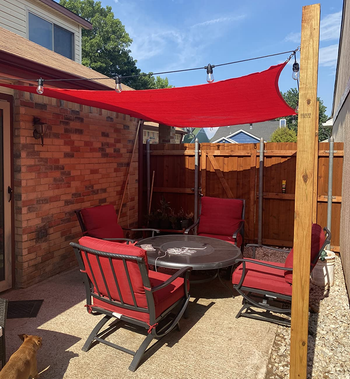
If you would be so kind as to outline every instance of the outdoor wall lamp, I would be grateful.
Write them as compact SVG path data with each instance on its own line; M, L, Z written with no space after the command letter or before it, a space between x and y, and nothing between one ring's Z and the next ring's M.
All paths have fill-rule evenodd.
M36 117L34 117L33 120L33 127L34 125L33 135L34 139L41 139L41 144L43 147L44 143L44 136L47 130L47 123L41 121L40 118Z

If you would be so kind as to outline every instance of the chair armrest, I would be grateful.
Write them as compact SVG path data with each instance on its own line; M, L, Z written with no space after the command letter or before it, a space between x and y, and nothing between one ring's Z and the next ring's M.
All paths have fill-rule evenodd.
M196 222L187 228L184 232L184 234L189 234L189 231L196 227L199 223L200 219L198 218Z
M245 262L247 262L259 265L277 269L287 271L293 271L293 268L290 268L282 266L276 266L272 264L266 263L261 261L257 261L252 259L243 258L241 259L237 259L236 258L235 263L239 263L242 262L245 269Z
M188 266L186 266L182 268L174 273L174 275L173 275L163 283L162 284L152 288L151 291L152 293L162 289L163 288L164 288L170 284L176 279L184 274L186 274L184 280L187 281L190 271L191 273L192 267ZM185 286L186 288L188 287L186 286Z
M244 224L244 220L242 220L241 219L240 224L237 230L233 233L232 237L235 239L237 239L238 232L239 234L243 229Z

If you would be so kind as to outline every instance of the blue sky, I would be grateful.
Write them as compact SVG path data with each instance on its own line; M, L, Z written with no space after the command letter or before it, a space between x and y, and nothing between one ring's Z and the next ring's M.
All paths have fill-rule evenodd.
M120 19L133 41L131 48L131 56L137 60L137 66L144 72L158 72L199 67L203 67L209 63L214 65L249 58L293 50L300 45L302 7L311 4L304 1L270 0L271 1L251 0L242 1L226 0L101 0L102 6L110 5L116 18ZM321 23L318 94L327 108L326 114L330 116L332 111L333 93L341 18L342 0L324 0L316 2L321 4ZM254 72L262 71L287 59L289 54L243 63L214 68L215 81L242 76ZM206 82L206 74L204 70L167 74L170 84L177 87L202 84ZM282 93L297 85L292 78L292 65L287 65L281 74L279 86Z

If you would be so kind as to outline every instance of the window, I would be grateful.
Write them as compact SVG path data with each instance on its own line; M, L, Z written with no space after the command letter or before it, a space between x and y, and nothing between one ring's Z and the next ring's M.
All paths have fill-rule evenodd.
M34 42L42 46L54 51L59 54L71 59L74 59L74 34L71 32L57 25L47 21L29 12L29 40Z

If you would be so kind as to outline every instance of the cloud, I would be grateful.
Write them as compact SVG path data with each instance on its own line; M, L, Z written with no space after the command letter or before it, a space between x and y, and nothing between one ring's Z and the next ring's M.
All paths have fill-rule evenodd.
M205 26L212 25L219 23L227 22L232 21L237 21L242 20L246 18L246 15L242 15L239 15L231 17L223 17L210 20L195 24L191 26L192 28Z
M340 34L340 30L342 13L341 11L328 15L321 20L320 31L320 41L334 40L338 39Z
M300 44L301 38L301 33L299 32L291 32L293 33L289 33L285 38L286 43L287 42L291 42L295 43Z
M319 65L321 66L335 68L336 66L338 54L338 44L334 44L326 47L321 48L319 51Z
M322 19L320 25L320 41L324 41L337 40L340 34L341 16L342 12L340 11L335 13L329 14ZM300 43L301 39L301 32L290 32L285 38L286 42Z

